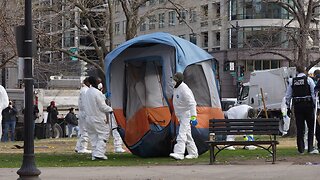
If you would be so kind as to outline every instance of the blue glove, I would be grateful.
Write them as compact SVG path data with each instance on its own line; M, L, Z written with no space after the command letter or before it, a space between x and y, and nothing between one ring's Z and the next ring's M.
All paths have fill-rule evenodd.
M197 122L196 116L191 116L190 120L190 124L195 127L198 123L198 120Z

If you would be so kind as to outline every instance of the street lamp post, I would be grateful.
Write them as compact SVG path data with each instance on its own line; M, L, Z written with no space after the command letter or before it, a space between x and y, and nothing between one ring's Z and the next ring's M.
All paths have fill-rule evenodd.
M32 0L25 0L25 12L24 43L24 59L25 63L24 70L25 97L25 102L24 125L24 151L23 160L21 168L17 172L20 180L29 179L40 179L39 176L42 173L36 168L34 154L34 131L33 108L33 74L32 51Z

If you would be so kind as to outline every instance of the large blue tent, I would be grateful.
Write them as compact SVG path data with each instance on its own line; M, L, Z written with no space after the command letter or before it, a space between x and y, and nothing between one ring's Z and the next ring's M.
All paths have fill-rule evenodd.
M216 82L214 68L215 62L212 56L202 49L189 41L167 33L160 32L139 36L123 43L116 48L106 56L105 61L106 82L107 94L113 108L116 119L119 126L118 129L122 138L130 151L134 154L144 157L161 156L166 156L171 152L175 137L177 132L176 128L179 124L174 115L172 105L172 98L173 88L171 76L176 72L182 72L185 76L185 81L194 93L196 98L199 123L196 128L192 129L194 138L196 142L200 154L206 151L208 148L204 142L208 136L208 120L215 117L223 119Z

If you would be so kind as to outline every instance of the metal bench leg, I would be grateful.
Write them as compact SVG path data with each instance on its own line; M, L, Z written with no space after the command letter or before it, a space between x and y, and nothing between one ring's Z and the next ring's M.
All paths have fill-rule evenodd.
M210 165L214 164L213 163L214 155L214 147L211 143L210 146Z
M276 156L275 144L273 142L272 144L272 152L273 160L272 164L275 164Z

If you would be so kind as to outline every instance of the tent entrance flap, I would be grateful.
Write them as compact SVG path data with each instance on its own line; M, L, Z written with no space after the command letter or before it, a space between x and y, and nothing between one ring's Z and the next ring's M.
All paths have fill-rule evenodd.
M142 129L151 129L156 131L160 130L167 125L170 118L162 118L159 114L159 110L163 108L164 113L169 117L170 111L166 110L168 106L164 96L163 89L163 73L162 58L158 56L154 56L150 57L145 57L137 59L129 59L125 61L125 77L126 81L124 91L124 111L127 121L135 119L135 120L140 122L136 124L143 125L145 128ZM138 111L140 113L146 113L142 116L137 116ZM140 128L138 127L126 127L129 128Z

